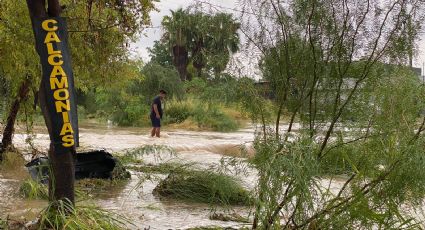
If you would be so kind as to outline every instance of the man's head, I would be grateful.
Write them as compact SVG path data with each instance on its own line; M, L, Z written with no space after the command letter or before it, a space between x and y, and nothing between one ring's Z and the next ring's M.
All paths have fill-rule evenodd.
M159 92L159 95L161 99L164 99L167 94L168 93L164 90L162 88Z

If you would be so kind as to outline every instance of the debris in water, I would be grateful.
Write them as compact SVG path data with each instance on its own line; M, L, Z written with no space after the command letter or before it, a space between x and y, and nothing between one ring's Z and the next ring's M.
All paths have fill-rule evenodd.
M250 223L249 219L240 215L236 213L229 214L221 213L214 213L209 216L210 220L228 221L246 223Z
M97 150L93 151L77 153L76 157L75 172L75 179L79 180L87 178L110 179L124 179L130 177L130 173L120 164L118 160L109 153L104 150ZM26 164L26 166L33 180L38 181L42 183L48 183L49 167L49 161L47 157L39 157Z
M249 192L238 183L237 179L224 174L216 173L211 171L191 170L177 170L170 173L167 178L161 181L153 191L154 194L163 197L167 197L198 202L228 205L249 205L251 200Z

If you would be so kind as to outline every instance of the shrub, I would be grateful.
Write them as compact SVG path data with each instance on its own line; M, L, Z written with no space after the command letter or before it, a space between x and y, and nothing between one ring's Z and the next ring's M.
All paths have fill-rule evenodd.
M148 111L149 106L146 106L138 100L129 100L131 101L127 101L127 105L125 106L124 106L123 110L119 110L115 111L112 115L112 120L117 124L121 126L135 126L139 125L139 126L147 123Z
M120 91L115 89L98 89L96 96L96 104L97 108L96 115L99 119L99 116L108 119L112 120L116 124L122 126L140 126L148 123L148 116L149 106L145 104L145 101L143 97L128 94L128 92L124 90Z
M207 84L205 80L198 77L194 77L191 81L188 81L184 82L184 88L186 93L189 93L194 95L198 95L202 94L202 93L207 86Z
M14 171L12 172L19 171L23 171L24 167L23 166L25 163L25 161L23 157L20 152L17 151L19 150L13 149L11 150L6 150L6 152L2 153L3 159L0 164L0 170L9 171Z
M216 106L209 106L205 109L201 106L196 106L198 107L194 110L194 114L193 119L197 122L199 127L211 129L215 131L225 131L223 132L237 130L239 126L237 122L229 116L224 113Z
M145 98L152 99L158 94L160 89L163 89L167 91L167 96L181 98L184 94L183 84L180 79L178 73L174 67L162 66L156 63L151 62L144 66L141 72L143 80L139 82L135 82L130 88L134 95L138 95L142 94Z
M191 116L193 115L193 108L192 101L188 100L184 101L171 100L168 104L167 102L165 117L165 123L170 123L168 124L175 123L181 123L183 122Z

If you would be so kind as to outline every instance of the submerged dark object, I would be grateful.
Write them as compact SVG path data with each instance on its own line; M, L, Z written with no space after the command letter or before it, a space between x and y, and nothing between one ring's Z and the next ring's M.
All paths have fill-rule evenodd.
M76 157L75 172L75 179L93 178L108 179L112 179L112 173L116 165L116 159L109 153L103 150L96 151L92 151L88 152L77 153Z
M49 166L48 158L46 157L40 157L33 160L25 165L27 168L29 172L32 179L40 182L44 184L48 184Z
M95 150L97 151L92 151L77 153L76 157L75 172L75 179L95 178L104 179L113 179L114 175L113 175L115 167L118 167L118 160L116 159L109 153L104 150ZM41 157L35 159L28 163L26 165L32 178L43 183L48 183L49 167L49 161L47 157ZM125 171L123 168L121 171Z

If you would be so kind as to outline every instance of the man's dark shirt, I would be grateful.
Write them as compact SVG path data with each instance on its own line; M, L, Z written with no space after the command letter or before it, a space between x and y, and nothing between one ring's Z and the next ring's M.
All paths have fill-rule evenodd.
M163 113L162 108L161 101L159 96L156 96L153 101L151 108L151 112L150 116L152 117L156 117L156 114L154 110L154 104L158 105L157 106L157 108L161 118L162 118Z

